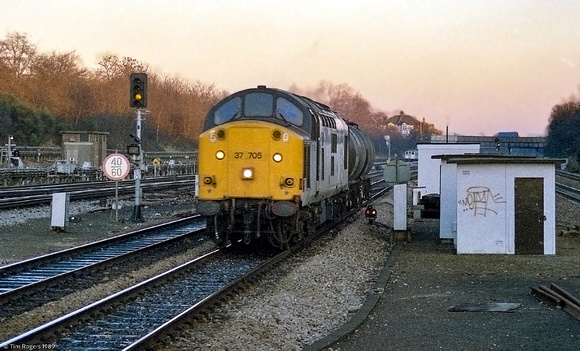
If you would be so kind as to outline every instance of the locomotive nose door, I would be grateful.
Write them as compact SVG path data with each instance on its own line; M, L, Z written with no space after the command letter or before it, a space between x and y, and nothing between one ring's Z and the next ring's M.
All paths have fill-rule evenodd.
M228 192L230 196L235 197L263 198L269 196L270 191L268 182L269 178L269 169L268 165L270 137L270 129L261 127L248 126L246 127L233 127L229 129L228 146L230 153L228 172Z

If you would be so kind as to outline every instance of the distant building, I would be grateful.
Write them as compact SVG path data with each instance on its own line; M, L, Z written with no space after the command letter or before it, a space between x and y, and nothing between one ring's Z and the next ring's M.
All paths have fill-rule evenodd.
M74 160L80 167L84 164L90 165L95 167L99 167L106 156L108 132L71 131L61 131L62 138L64 159L69 160Z
M421 122L414 117L403 113L405 111L400 111L399 115L392 116L385 121L385 123L387 126L391 125L396 127L401 135L405 136L409 136L413 130L417 130L420 128Z
M475 154L480 153L480 145L476 143L469 144L465 143L451 143L447 144L435 143L421 143L417 145L418 151L418 172L417 179L419 191L423 194L441 194L441 183L440 174L441 160L438 158L433 158L434 155L452 155Z
M424 118L420 121L413 116L405 114L403 110L399 114L382 120L379 124L379 128L386 129L396 128L401 135L405 137L409 137L413 134L417 135L422 138L425 135L437 134L441 133L435 129L433 124L427 123Z
M479 152L487 154L496 154L518 156L528 156L543 157L543 151L546 141L546 137L520 137L517 132L500 132L493 136L474 136L452 135L447 136L443 135L431 135L431 143L479 143L481 148Z

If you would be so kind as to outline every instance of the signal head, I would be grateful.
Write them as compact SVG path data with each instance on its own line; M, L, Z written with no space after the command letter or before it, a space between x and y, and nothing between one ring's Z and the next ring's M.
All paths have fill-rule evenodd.
M147 107L147 75L144 73L132 73L130 76L130 107L137 108L142 108Z

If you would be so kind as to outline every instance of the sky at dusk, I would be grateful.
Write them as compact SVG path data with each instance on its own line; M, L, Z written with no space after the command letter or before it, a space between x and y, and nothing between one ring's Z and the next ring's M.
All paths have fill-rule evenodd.
M109 0L0 0L0 40L11 32L26 33L41 53L75 51L82 58L84 66L94 69L101 57L107 54L133 58L148 65L154 73L160 73L209 84L231 92L263 84L285 90L294 84L305 91L315 89L320 81L347 84L369 101L375 110L386 112L390 116L399 110L434 124L438 129L464 135L493 135L499 131L517 131L522 136L545 135L552 106L580 96L580 1L497 0L400 0L236 0L143 0L139 1Z

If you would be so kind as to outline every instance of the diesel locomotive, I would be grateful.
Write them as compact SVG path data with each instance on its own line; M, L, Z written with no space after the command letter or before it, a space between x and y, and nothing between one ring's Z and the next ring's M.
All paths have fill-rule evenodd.
M219 245L238 242L249 243L266 240L273 246L285 249L291 241L302 241L324 222L341 218L350 208L358 205L369 196L370 184L368 174L374 162L374 148L369 138L354 124L347 122L326 105L284 90L260 86L232 94L213 106L206 116L203 131L199 138L199 171L197 212L207 219L207 230Z

